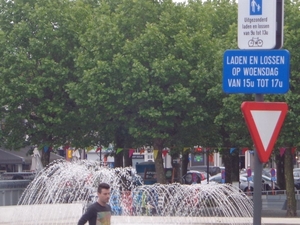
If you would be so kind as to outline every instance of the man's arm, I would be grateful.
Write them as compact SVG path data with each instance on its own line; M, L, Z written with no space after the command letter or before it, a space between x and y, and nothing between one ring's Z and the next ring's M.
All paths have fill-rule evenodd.
M88 221L89 217L87 213L85 213L85 215L84 213L80 219L79 218L78 225L83 225Z
M92 216L93 216L93 207L89 207L86 212L82 215L78 222L78 225L83 225L88 221L89 221Z

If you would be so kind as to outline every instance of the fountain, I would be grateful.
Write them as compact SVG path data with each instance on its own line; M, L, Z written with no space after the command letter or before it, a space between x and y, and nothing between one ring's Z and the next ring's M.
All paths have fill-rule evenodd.
M94 162L82 160L73 162L59 161L54 162L39 172L35 179L28 186L21 197L18 204L22 209L19 208L13 213L12 224L76 224L81 214L91 202L95 201L96 192L99 182L105 182L111 185L111 194L110 203L113 212L112 225L117 224L216 224L252 224L253 208L253 204L251 200L237 188L227 184L200 184L190 185L172 184L164 185L160 184L148 185L144 185L141 177L136 174L133 168L117 168L113 169L109 168L99 167L99 162Z

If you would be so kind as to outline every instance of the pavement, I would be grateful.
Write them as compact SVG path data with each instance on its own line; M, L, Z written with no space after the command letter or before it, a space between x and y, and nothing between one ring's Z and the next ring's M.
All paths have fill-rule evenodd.
M64 204L42 205L12 206L4 206L0 207L0 225L22 225L37 224L36 221L40 224L47 225L45 224L67 225L76 224L82 213L82 206L81 202L76 204ZM137 216L112 216L111 225L134 225L132 224L141 225L172 225L176 224L183 225L233 225L231 224L249 225L253 225L253 218L235 217L237 218L215 217L181 217ZM285 216L286 210L263 209L261 223L263 225L300 225L300 210L297 211L298 216L294 218L286 218Z
M278 218L286 218L286 210L279 210L269 209L266 209L262 210L262 217ZM300 210L297 210L297 218L299 218L300 220ZM299 224L300 225L300 221Z
M297 217L289 218L286 217L286 210L279 210L269 209L266 209L262 210L262 224L269 225L289 225L300 224L300 210L297 211Z

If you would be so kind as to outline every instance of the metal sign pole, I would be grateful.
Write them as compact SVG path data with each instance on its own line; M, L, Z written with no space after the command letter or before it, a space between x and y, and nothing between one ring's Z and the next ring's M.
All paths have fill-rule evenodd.
M261 200L262 192L262 164L259 158L258 154L257 149L255 149L254 154L254 191L253 200L254 204L253 215L253 224L257 225L261 225L261 221L262 203L262 198ZM256 94L255 97L255 101L258 102L263 102L264 100L263 95L261 94Z
M252 176L252 172L251 168L248 168L247 171L247 178L248 184L248 188L247 192L249 196L251 191L252 193L253 191L253 189L252 191L250 187L250 183Z

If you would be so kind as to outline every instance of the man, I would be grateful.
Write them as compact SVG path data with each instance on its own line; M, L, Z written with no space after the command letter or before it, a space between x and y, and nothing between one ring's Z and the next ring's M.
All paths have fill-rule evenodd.
M88 221L90 225L110 225L111 209L110 205L106 204L109 202L110 196L110 186L106 183L100 183L97 192L98 198L97 202L96 202L89 206L85 214L84 213L78 222L78 225L83 225Z

